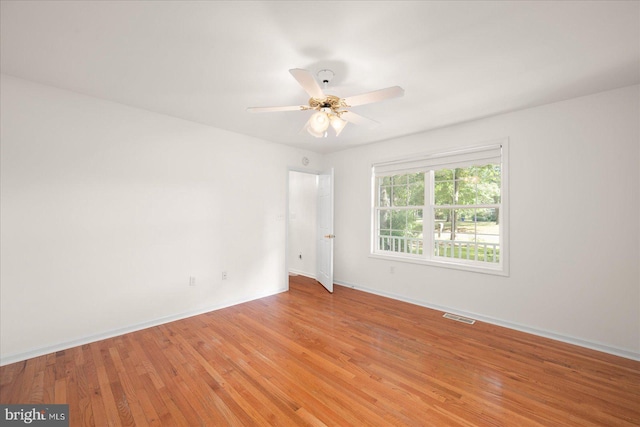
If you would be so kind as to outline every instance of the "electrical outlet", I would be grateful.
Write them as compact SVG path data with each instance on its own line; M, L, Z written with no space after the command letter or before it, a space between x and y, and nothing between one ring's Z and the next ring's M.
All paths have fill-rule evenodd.
M221 277L222 275L222 280L226 280L227 278L227 272L225 271L223 271Z
M395 274L395 266L390 266L390 271L389 269L390 274Z
M189 286L196 286L196 280L195 276L190 276L189 281Z

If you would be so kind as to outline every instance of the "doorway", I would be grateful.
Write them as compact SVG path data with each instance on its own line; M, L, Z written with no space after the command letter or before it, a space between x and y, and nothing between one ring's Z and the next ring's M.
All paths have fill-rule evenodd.
M306 171L289 170L288 183L287 231L286 256L286 274L301 274L315 279L330 292L333 293L333 249L335 236L333 230L333 168L323 172L313 173Z
M287 261L289 274L301 275L317 279L317 247L316 243L318 186L319 174L289 170L288 205L288 246Z

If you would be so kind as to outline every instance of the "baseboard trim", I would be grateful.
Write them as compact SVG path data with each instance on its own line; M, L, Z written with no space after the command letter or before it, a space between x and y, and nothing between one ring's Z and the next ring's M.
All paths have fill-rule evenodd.
M289 269L289 274L295 275L299 275L311 278L317 280L316 275L311 273L306 272L294 269Z
M126 327L108 331L103 333L92 335L50 346L42 347L0 358L0 366L3 366L33 358L102 340L111 338L157 326L199 315L255 300L270 296L287 291L288 287L253 297L207 307L196 310L184 312L151 320Z
M559 341L633 360L640 361L640 353L603 344L533 328L527 326L469 312L458 310L454 308L437 305L391 293L380 291L362 286L342 281L333 280L335 284L341 286L350 288L364 292L386 297L439 311L452 313L460 316L472 318L487 323Z

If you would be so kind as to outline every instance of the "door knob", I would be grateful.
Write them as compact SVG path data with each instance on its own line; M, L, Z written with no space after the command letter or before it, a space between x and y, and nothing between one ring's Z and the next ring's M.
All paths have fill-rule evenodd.
M335 238L335 235L333 234L329 234L324 236L326 238L332 239Z

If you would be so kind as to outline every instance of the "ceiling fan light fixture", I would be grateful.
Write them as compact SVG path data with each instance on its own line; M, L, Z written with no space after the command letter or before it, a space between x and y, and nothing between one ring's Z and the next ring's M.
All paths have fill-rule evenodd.
M307 126L307 132L311 135L317 138L320 138L326 136L326 132L318 132L314 130L310 125L308 128Z
M327 114L323 112L317 112L311 116L310 124L310 128L314 130L317 133L321 133L325 132L328 128L330 124L329 118Z
M330 123L334 130L338 133L345 127L346 123L346 122L336 115L332 115L330 119Z

